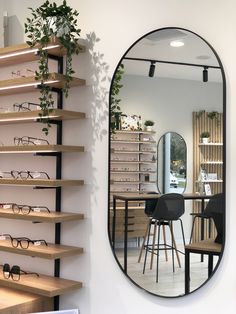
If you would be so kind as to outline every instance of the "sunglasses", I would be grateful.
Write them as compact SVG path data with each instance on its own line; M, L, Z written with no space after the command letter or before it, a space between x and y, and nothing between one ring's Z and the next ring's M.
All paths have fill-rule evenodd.
M19 281L22 274L23 275L36 275L38 278L39 276L40 275L34 272L27 272L23 270L20 269L20 266L16 265L12 265L14 266L10 267L11 266L7 263L6 262L3 266L3 275L5 279L9 279L10 277L15 281Z
M6 238L9 238L11 242L12 247L16 248L20 246L23 249L28 249L29 245L32 244L36 246L43 245L48 246L47 242L46 241L42 239L36 240L32 240L26 237L13 237L9 234L3 234L1 235L0 236L0 240L6 240Z
M14 137L14 144L17 145L41 145L45 144L49 145L49 142L47 140L39 138L32 137L26 136L22 136L24 137Z
M29 214L31 212L45 212L50 213L50 210L45 206L36 206L24 205L20 205L13 203L1 203L0 206L1 207L4 209L12 209L13 213L17 214L21 212L23 214Z

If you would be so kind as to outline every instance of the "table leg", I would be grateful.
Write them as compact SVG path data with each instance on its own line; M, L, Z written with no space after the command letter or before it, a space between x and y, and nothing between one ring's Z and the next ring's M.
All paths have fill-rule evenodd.
M190 292L190 252L187 250L185 250L185 294L189 294Z
M124 228L124 273L127 274L127 250L128 234L128 200L125 200L125 211Z
M201 219L201 240L204 240L204 219ZM205 212L204 211L205 205L204 199L202 199L201 204L201 213ZM204 260L204 256L205 255L201 254L201 262L205 261Z
M213 269L213 254L209 254L208 257L208 277L210 277L212 273Z
M112 228L112 244L113 250L115 253L115 236L116 220L116 199L117 198L113 197L113 213Z

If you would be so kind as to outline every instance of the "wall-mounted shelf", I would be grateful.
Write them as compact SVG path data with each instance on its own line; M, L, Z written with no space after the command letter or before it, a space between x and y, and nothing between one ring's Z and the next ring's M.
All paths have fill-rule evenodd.
M21 146L0 146L0 154L3 153L39 153L64 152L84 152L84 147L82 146L62 145L25 145Z
M83 253L83 249L78 247L69 246L63 245L59 245L48 243L48 246L44 245L44 244L36 246L32 244L29 245L29 248L23 250L20 246L16 248L12 247L10 240L0 240L0 250L3 251L17 254L35 257L38 257L46 259L56 259L69 256L72 256Z
M14 112L0 113L0 124L18 123L35 122L39 121L39 115L41 112L41 110L33 110L35 111L21 112ZM49 118L53 120L58 120L58 121L62 120L79 119L84 119L85 117L85 113L66 110L60 109L52 109L52 110L49 115Z
M0 287L0 293L1 297L0 302L0 314L16 314L31 313L37 311L37 312L46 311L53 311L53 303L51 298L41 296L27 292L16 290L11 289L6 287Z
M57 39L51 42L47 48L49 58L57 62L57 73L50 73L48 80L43 82L35 79L35 76L24 76L0 81L0 96L40 91L42 83L52 87L55 103L57 108L51 110L48 116L40 118L41 110L25 111L14 112L12 108L6 108L6 112L0 113L0 125L8 125L8 124L40 122L44 119L51 124L56 125L53 130L55 137L54 144L44 145L15 146L11 145L0 147L0 154L18 154L15 158L20 159L19 153L32 153L41 156L54 156L55 172L54 179L43 179L39 176L32 179L14 179L9 176L6 178L0 178L0 186L4 185L11 186L25 186L42 189L55 188L52 194L55 199L55 211L51 213L34 211L27 215L20 213L16 214L10 209L0 208L0 218L30 221L34 223L42 222L53 223L56 225L49 227L53 229L55 239L55 244L41 245L37 246L30 244L29 249L13 248L9 239L0 241L0 251L4 251L6 260L9 253L37 257L45 259L54 260L54 269L52 272L53 276L40 275L39 278L34 275L22 275L19 281L4 278L0 266L0 285L48 297L54 297L54 310L59 310L59 295L83 287L80 282L60 278L60 259L67 256L75 256L82 253L83 249L79 247L61 245L61 222L80 220L84 218L84 214L70 213L63 212L62 203L62 187L77 186L85 185L83 180L72 180L62 179L62 165L63 155L60 153L71 152L84 152L84 146L67 145L63 145L63 124L59 121L70 119L85 119L85 113L66 110L63 110L63 89L66 85L65 77L63 74L63 56L66 55L66 49L61 46ZM25 62L37 61L39 57L37 53L39 46L31 49L27 44L23 44L0 49L0 67L24 63ZM73 77L69 84L70 87L77 86L82 86L86 84L85 80ZM85 51L85 46L78 46L80 52ZM38 235L38 239L45 238ZM32 95L28 95L29 100ZM24 231L22 226L22 235ZM51 61L49 65L51 68Z
M112 148L111 151L111 153L118 154L145 154L149 155L149 154L151 155L156 154L156 151L143 151L139 150L141 151L129 150L130 151L126 150L117 150Z
M61 223L62 222L80 220L84 219L84 214L78 213L74 213L58 212L54 211L49 213L45 212L30 212L29 214L15 213L10 209L5 209L0 207L0 217L2 218L9 219L13 219L24 220L34 222L57 223Z
M34 275L22 275L19 281L14 281L11 279L5 279L3 276L2 267L0 267L0 284L3 286L8 287L19 290L29 292L48 297L52 297L64 294L71 291L76 290L82 287L82 283L77 281L60 278L53 277L39 274L41 276L38 277Z
M221 161L201 161L201 164L210 165L223 165L223 162Z
M136 135L143 134L148 134L153 135L157 132L153 131L144 131L138 130L140 131L133 130L135 131L129 130L115 130L115 133L118 134L133 134L131 135L138 134Z
M138 141L132 140L111 140L111 143L117 143L132 144L153 144L157 143L154 141L148 140L150 141L145 141L139 140L141 141L136 140Z
M5 80L1 80L0 83L0 96L9 94L9 95L21 93L37 91L37 86L41 85L41 81L37 81L34 76L29 76L27 77L23 77ZM44 83L53 87L61 89L65 87L65 79L64 75L57 73L50 73L49 78L48 80L44 82ZM70 87L77 86L81 86L86 84L85 80L78 78L74 77L70 83Z
M136 164L154 164L157 162L155 161L134 161L118 160L111 160L111 163L129 163L133 164L131 163Z
M132 184L154 184L157 182L155 181L125 181L115 180L111 180L111 184L120 184L118 185L123 184L127 184L125 185L129 184L127 185Z
M0 67L3 67L21 63L34 61L38 61L39 59L38 55L37 54L38 49L37 46L35 48L31 48L25 43L21 44L1 48L0 53ZM60 57L65 55L66 54L66 50L61 46L58 40L53 40L47 49L49 54ZM85 50L85 46L79 44L79 48L80 52L84 52Z
M82 180L73 180L53 179L9 179L1 178L0 181L0 185L5 185L24 186L29 186L48 187L56 187L75 186L80 186L84 185L84 181Z
M135 171L119 170L111 170L110 173L113 174L117 174L115 173L120 174L118 173L122 174L122 173L137 174L135 173L140 174L153 173L153 174L157 172L153 170L154 171L149 170L143 171Z
M219 143L210 142L208 143L199 143L199 146L223 146L223 143L219 142Z

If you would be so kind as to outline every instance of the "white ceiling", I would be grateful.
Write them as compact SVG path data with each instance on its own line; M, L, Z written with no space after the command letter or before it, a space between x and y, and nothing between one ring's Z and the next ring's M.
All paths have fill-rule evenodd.
M126 57L130 57L150 59L197 64L215 66L219 66L218 62L211 48L200 38L196 35L190 32L178 29L162 29L154 32L137 42L129 51L126 55ZM184 79L197 80L202 81L202 74L203 68L188 66L157 63L156 62L155 77L159 77ZM127 60L122 60L125 67L125 74L148 76L150 62ZM214 81L221 82L222 80L220 69L209 69L208 70L208 82ZM171 40L181 40L184 42L184 46L176 48L169 45Z

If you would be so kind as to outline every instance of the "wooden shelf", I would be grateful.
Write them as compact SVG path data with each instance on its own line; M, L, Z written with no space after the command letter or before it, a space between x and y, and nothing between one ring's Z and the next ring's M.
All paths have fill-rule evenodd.
M110 173L113 174L123 173L136 174L143 174L152 173L156 173L156 171L134 171L118 170L111 170Z
M111 153L118 154L150 154L152 155L156 153L156 151L131 151L133 150L129 151L121 150L116 150L112 148L111 151Z
M60 152L84 152L84 147L82 146L62 145L24 145L20 146L0 146L0 154L3 153L41 153Z
M46 311L53 311L53 298L49 298L37 295L27 292L19 291L5 287L0 287L0 296L1 294L0 303L0 314L16 314L31 313L37 311L37 312Z
M83 252L82 248L70 246L60 245L48 243L48 246L44 245L44 244L36 246L37 245L30 244L28 249L22 249L20 246L16 248L12 247L11 242L11 241L7 239L8 240L0 240L0 250L3 251L17 254L35 257L38 257L51 260L69 256L73 256L79 254Z
M85 183L84 182L83 180L66 180L60 179L62 180L56 179L9 179L1 178L0 181L0 185L5 185L24 186L28 186L47 187L56 187L75 186L81 186Z
M5 80L0 81L0 96L2 95L15 94L29 92L38 91L37 86L41 85L41 81L39 81L35 80L35 76L29 76L27 77L23 77ZM58 89L64 88L65 84L65 79L64 75L57 73L51 73L48 80L43 82L51 87L60 88ZM74 77L70 83L70 87L77 86L81 86L86 84L85 80L78 78Z
M212 143L208 142L210 143L199 143L199 146L223 146L223 143L216 143L210 142Z
M202 161L201 164L210 165L223 165L223 162L221 161Z
M134 130L135 131L129 130L115 130L115 134L154 134L157 132L153 131L146 131L136 130L138 131Z
M20 213L16 214L10 209L5 209L0 207L0 217L2 218L9 219L13 219L24 220L34 222L57 223L60 223L70 221L80 220L84 219L84 214L78 213L74 213L58 212L54 211L49 213L45 212L32 212L28 214L24 214Z
M111 178L111 184L125 184L129 185L132 184L154 184L157 182L155 181L124 181L112 180Z
M153 144L157 143L154 141L148 140L150 141L140 141L142 140L138 141L140 140L135 141L133 140L134 141L128 140L111 140L111 143L119 143L134 144Z
M39 115L42 111L40 110L32 110L34 111L22 112L14 112L0 113L0 124L20 123L33 122L39 121L40 118ZM61 120L80 119L84 119L85 117L85 113L66 110L60 109L54 109L49 113L49 118L53 120Z
M157 162L155 161L133 161L117 160L111 160L111 163L127 163L142 164L154 164Z
M3 67L17 64L27 62L36 61L40 60L37 54L38 49L37 46L35 48L31 48L25 43L21 44L5 47L0 49L0 67ZM59 45L59 41L54 39L48 47L48 52L52 55L57 56L61 56L59 57L66 55L66 51L63 47ZM84 52L85 50L85 46L81 45L79 45L80 52Z
M64 294L71 291L78 289L82 287L82 283L77 281L43 275L41 275L38 277L34 275L22 275L19 281L14 281L11 279L5 279L3 276L2 267L0 267L0 285L11 288L40 295L48 297L52 297Z

